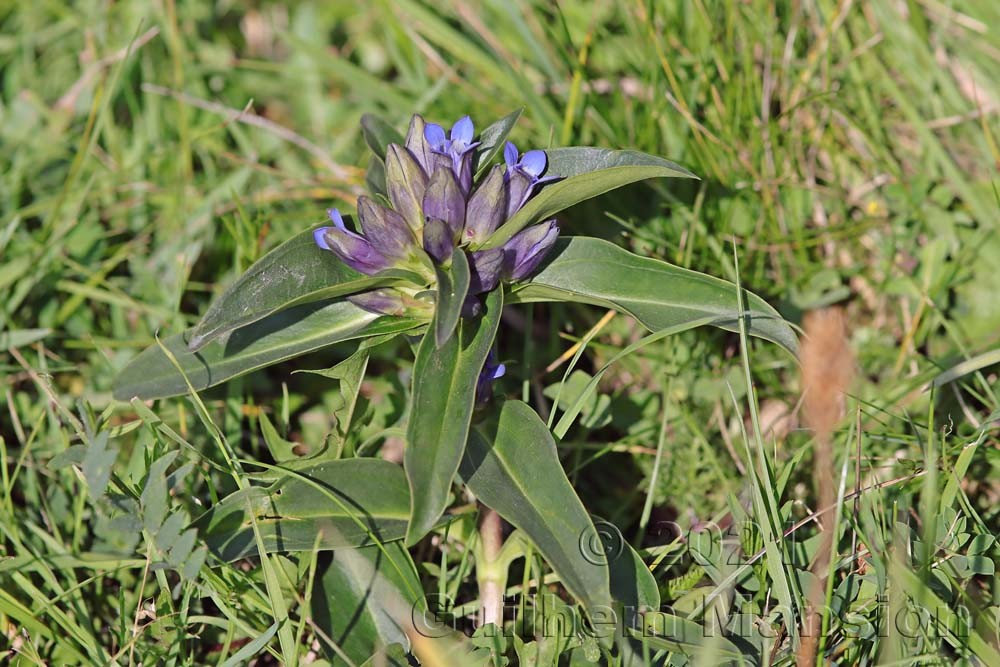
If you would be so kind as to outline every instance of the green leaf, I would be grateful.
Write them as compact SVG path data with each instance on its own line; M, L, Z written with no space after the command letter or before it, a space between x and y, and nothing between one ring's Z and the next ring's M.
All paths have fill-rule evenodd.
M593 304L618 310L634 317L653 332L712 317L712 325L731 331L738 331L739 315L736 286L728 281L672 265L660 260L638 256L610 242L588 237L572 237L558 241L552 252L552 259L532 278L514 288L512 302L567 301ZM778 344L793 354L797 353L797 338L788 323L764 300L752 294L747 294L748 333Z
M610 571L610 586L612 597L627 608L637 612L641 610L657 610L661 607L659 589L655 578L638 553L624 541L621 535L616 533L622 548L613 554L616 557L609 557Z
M142 510L143 529L154 535L159 532L169 512L169 486L166 471L180 452L175 450L165 454L151 464L140 498Z
M405 534L410 502L404 471L397 465L381 459L356 458L330 461L297 470L285 470L272 485L256 486L236 492L225 498L197 521L207 545L221 558L228 561L257 554L251 517L255 518L267 553L364 546L401 539Z
M329 368L316 370L299 369L292 373L308 373L315 374L339 381L339 392L343 403L332 413L336 420L336 428L340 443L338 451L343 452L349 436L358 431L353 427L356 420L355 412L358 405L362 383L364 379L372 349L398 336L400 332L392 332L383 335L369 337L361 341L356 351L346 359ZM352 449L349 455L353 455Z
M23 329L7 331L0 331L0 349L16 348L25 346L44 339L52 333L51 329L38 328L32 329Z
M295 459L294 447L297 443L283 439L265 412L261 411L259 415L259 420L261 432L267 448L273 460L279 463L283 461Z
M421 324L418 320L399 317L380 317L345 301L336 301L304 305L286 310L232 332L226 339L216 340L193 353L189 348L190 331L167 338L162 343L174 356L196 391L217 385L234 377L343 341L411 329ZM142 352L126 366L116 379L113 395L119 400L128 400L135 396L145 400L186 394L188 390L184 378L159 346L154 345Z
M411 557L402 544L375 545L360 549L334 551L329 562L321 562L320 570L314 584L311 601L312 617L319 629L356 665L394 644L401 645L408 651L411 644L405 630L412 626L411 615L422 613L425 604L419 579ZM332 659L339 653L322 641L323 647Z
M480 145L476 150L473 169L477 180L489 167L493 159L502 151L505 141L522 114L524 109L520 108L503 117L485 129L479 136Z
M520 230L531 224L550 218L555 214L576 204L614 189L645 179L663 177L696 178L693 174L675 163L652 155L634 151L623 151L586 147L569 147L546 150L548 165L546 174L562 176L561 180L546 185L492 235L483 246L488 248L500 246Z
M359 667L410 667L411 663L403 646L399 644L391 644L382 651L377 651L363 663Z
M590 517L567 478L560 462L553 437L536 413L527 405L518 401L508 401L503 404L495 431L477 427L471 433L460 467L461 477L477 497L530 538L538 550L555 571L568 591L589 609L611 605L608 563L603 551L594 549L603 542Z
M276 633L279 627L279 622L276 621L263 632L245 645L227 659L222 665L222 667L238 667L249 662L261 653Z
M439 349L449 340L457 325L460 318L464 301L468 292L470 281L470 268L464 252L457 248L452 252L451 265L446 268L435 264L435 270L437 278L437 293L433 327L436 345Z
M192 350L197 350L219 336L262 319L277 312L299 304L355 293L386 284L402 275L397 272L385 272L377 276L366 276L349 267L330 252L318 248L311 229L295 236L268 253L256 262L223 294L211 306L190 334L188 342Z
M394 127L385 120L378 116L370 113L362 114L360 123L364 140L369 147L381 161L385 160L387 147L390 143L403 144L406 139Z
M412 502L410 523L407 534L407 544L414 544L432 528L447 506L449 491L465 447L474 406L477 381L495 339L503 304L502 290L498 289L486 296L484 314L474 319L461 319L456 333L439 349L432 334L426 334L418 347L413 372L413 385L404 464L410 485Z
M655 610L644 615L642 619L642 631L631 631L632 636L647 644L651 649L668 651L701 658L707 664L728 664L735 659L742 664L744 655L734 643L720 634L707 634L707 630L703 625L679 616Z
M111 476L112 470L118 454L118 449L108 447L109 435L108 431L103 431L94 436L90 437L84 458L82 462L82 473L87 484L90 497L95 500L103 495Z

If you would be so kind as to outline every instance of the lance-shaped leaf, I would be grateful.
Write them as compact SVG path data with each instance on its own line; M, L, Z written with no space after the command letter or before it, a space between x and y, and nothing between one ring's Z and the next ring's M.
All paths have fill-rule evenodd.
M208 546L223 560L232 560L257 554L252 522L256 522L267 553L364 546L401 539L405 533L409 509L409 492L403 470L397 465L381 459L369 458L355 458L330 461L297 470L280 473L278 479L268 486L255 486L239 491L225 498L196 522Z
M293 237L259 259L227 290L215 301L189 335L188 342L192 349L198 349L217 337L292 306L313 301L354 293L392 282L403 274L389 273L378 276L364 275L347 266L328 251L317 247L312 230L307 230Z
M663 177L696 178L691 172L672 162L652 155L634 151L622 151L585 147L570 147L545 150L548 161L547 175L556 175L564 178L556 182L547 184L491 236L484 247L498 247L526 226L549 218L573 205L617 188L645 179Z
M437 286L435 312L433 324L436 345L440 348L449 340L457 325L461 316L463 304L470 288L470 269L468 261L463 251L456 247L452 252L450 265L446 267L439 265L435 265L435 270L437 277Z
M485 171L491 162L502 149L507 137L518 121L523 112L523 108L519 108L503 117L482 131L479 137L480 144L476 149L473 165L477 180Z
M516 286L512 297L515 302L550 301L569 301L593 304L615 309L630 315L653 332L712 317L712 325L737 332L739 316L736 285L724 280L669 264L660 260L638 256L610 242L588 237L573 237L558 241L551 253L551 260L526 282ZM793 354L797 353L797 338L788 323L760 297L748 293L745 306L749 334L777 343Z
M321 556L311 598L311 614L316 627L336 645L331 647L321 640L321 646L330 658L336 660L345 656L358 666L392 645L397 648L376 665L410 665L399 648L410 649L408 632L412 633L413 625L412 618L421 616L426 604L416 569L411 557L400 542L340 551Z
M432 332L426 333L418 348L413 371L413 384L404 463L411 490L411 519L407 534L407 544L414 544L431 529L447 506L449 491L464 450L474 406L477 381L495 339L503 304L502 290L495 290L485 298L485 314L473 319L462 319L455 332L440 349Z
M175 358L183 372L183 376L160 346L154 344L141 353L126 366L115 380L114 397L124 401L136 396L144 400L187 394L186 376L196 390L202 390L243 374L343 341L411 329L422 324L419 320L400 317L381 317L343 300L308 304L288 309L232 332L228 337L215 340L195 352L189 350L190 331L172 336L161 342Z
M546 426L530 407L519 401L505 401L495 428L474 428L470 436L460 467L460 475L476 497L529 537L572 595L592 611L599 606L610 607L612 600L609 581L609 566L602 545L602 539L562 468L553 438Z

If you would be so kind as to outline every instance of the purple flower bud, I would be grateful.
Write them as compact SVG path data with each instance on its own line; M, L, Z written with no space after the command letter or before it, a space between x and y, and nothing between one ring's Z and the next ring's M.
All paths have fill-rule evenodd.
M503 267L505 253L502 247L473 252L469 254L470 272L470 281L469 294L477 294L492 291L498 284Z
M413 155L426 174L432 173L436 160L435 153L433 153L431 146L425 136L426 124L423 118L417 114L412 117L405 141L405 147Z
M503 267L503 273L508 279L516 281L525 279L538 267L554 244L558 237L559 232L557 223L553 220L529 227L520 232L510 239L503 247L504 254Z
M480 243L486 240L506 218L508 193L505 187L504 168L500 165L496 165L491 170L472 195L469 201L467 210L464 237L467 242Z
M397 260L405 260L417 246L416 239L412 231L400 215L394 211L376 203L368 197L362 195L358 200L358 215L362 231L373 247L377 248L385 257Z
M436 263L441 264L449 260L455 245L454 235L447 223L438 219L430 218L425 224L423 232L423 247Z
M429 179L413 154L405 148L395 144L390 144L387 151L386 162L386 182L389 200L395 210L399 213L414 232L418 234L423 224L422 203Z
M400 294L396 291L391 289L377 289L372 291L347 296L346 300L367 311L378 314L399 316L404 314L406 309Z
M459 235L465 223L466 215L466 202L452 171L447 168L437 168L429 181L423 201L423 213L429 219L435 219L443 221L448 225L454 237Z
M497 362L495 351L491 350L486 360L477 380L476 395L476 403L480 405L487 403L492 397L492 385L495 380L504 376L506 370L505 365Z
M391 262L364 237L347 229L341 215L337 209L331 209L328 214L335 227L323 227L314 231L314 239L320 248L333 252L345 263L356 270L367 275L372 275L390 266Z

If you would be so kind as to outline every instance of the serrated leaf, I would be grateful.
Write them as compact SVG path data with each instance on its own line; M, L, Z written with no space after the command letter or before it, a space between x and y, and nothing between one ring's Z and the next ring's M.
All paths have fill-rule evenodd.
M474 406L477 381L495 339L503 306L502 290L497 289L485 297L485 313L477 318L461 320L455 334L439 349L431 332L426 333L418 348L413 371L413 387L404 464L411 491L411 519L407 534L407 544L413 544L426 534L437 521L447 505L449 491L465 447Z
M405 535L410 506L409 491L403 471L398 465L379 459L355 458L329 461L295 471L286 471L267 487L254 486L228 496L197 521L207 545L223 560L233 560L258 553L251 521L253 515L267 553L355 547L401 539Z
M435 312L433 324L436 345L439 349L448 341L455 329L461 316L463 304L468 293L470 282L470 268L464 252L456 247L453 252L449 267L435 266L437 281Z
M389 271L373 277L361 274L342 262L333 253L318 248L311 229L302 232L283 243L257 261L227 290L215 301L189 335L187 341L193 351L224 334L296 305L355 293L390 283L407 275L403 272Z
M316 350L334 343L392 332L405 331L419 326L421 322L410 318L380 317L345 301L305 304L286 310L233 332L227 338L214 341L193 353L188 348L191 331L169 337L162 342L175 357L194 388L199 391L222 383L234 377ZM183 377L158 345L147 349L130 362L115 380L114 395L118 400L130 400L133 396L145 400L186 394L188 389Z
M520 108L503 117L483 130L479 137L480 144L476 151L474 162L474 170L476 181L489 167L491 162L502 150L507 137L518 121L523 112L524 108Z
M486 426L473 429L461 462L460 475L475 495L528 537L560 578L567 590L589 609L611 605L608 562L590 548L602 542L590 517L566 476L558 457L554 439L545 424L530 407L519 401L507 401L502 405L495 429Z
M587 303L615 309L634 317L653 332L712 317L712 325L731 331L738 331L739 317L736 286L727 281L632 253L610 242L590 237L571 237L558 241L551 254L551 259L535 276L515 287L512 296L512 302L563 301ZM789 324L759 296L746 294L746 304L749 334L775 342L793 354L797 353L797 339Z
M424 606L422 590L412 558L399 542L381 546L375 545L360 549L335 551L328 563L321 564L312 594L312 616L318 628L355 664L363 663L373 655L395 644L408 649L410 644L406 631L412 624L411 615L421 613ZM339 654L323 642L323 647L332 658ZM389 654L401 655L396 650Z
M548 219L557 213L578 203L626 185L642 180L661 177L696 178L691 172L668 160L636 151L625 151L586 147L569 147L545 150L548 161L546 175L559 175L563 179L547 184L491 236L483 247L498 247L528 225Z

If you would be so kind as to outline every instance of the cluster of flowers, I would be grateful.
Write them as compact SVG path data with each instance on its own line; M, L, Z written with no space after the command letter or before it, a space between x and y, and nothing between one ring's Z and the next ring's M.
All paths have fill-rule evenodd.
M513 143L505 143L503 164L495 165L474 188L473 177L475 150L480 144L474 140L474 125L468 116L457 121L448 133L438 124L425 123L421 117L414 115L404 146L389 144L385 164L388 207L362 195L357 202L359 233L349 229L337 209L328 211L332 225L315 230L315 242L361 273L372 275L390 268L408 269L430 276L433 264L448 266L455 252L465 252L471 272L467 312L476 312L479 301L473 295L491 291L502 281L524 280L537 268L557 239L558 229L554 220L527 227L499 248L480 248L495 230L518 211L543 184L558 177L546 174L547 158L543 150L531 150L521 155ZM351 299L358 305L380 313L400 314L415 303L399 290L377 290Z

